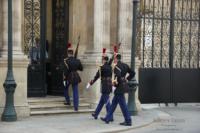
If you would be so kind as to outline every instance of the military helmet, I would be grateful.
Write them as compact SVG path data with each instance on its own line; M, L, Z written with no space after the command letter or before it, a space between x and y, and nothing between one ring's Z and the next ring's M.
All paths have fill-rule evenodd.
M69 42L67 45L67 50L68 54L73 54L72 44Z

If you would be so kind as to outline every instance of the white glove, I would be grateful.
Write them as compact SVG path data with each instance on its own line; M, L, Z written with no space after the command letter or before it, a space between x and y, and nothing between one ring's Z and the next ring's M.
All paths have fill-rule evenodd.
M86 87L86 89L87 91L90 87L91 86L89 82Z
M114 86L112 86L112 91L113 93L116 89L116 87Z
M63 81L63 85L66 86L66 81Z

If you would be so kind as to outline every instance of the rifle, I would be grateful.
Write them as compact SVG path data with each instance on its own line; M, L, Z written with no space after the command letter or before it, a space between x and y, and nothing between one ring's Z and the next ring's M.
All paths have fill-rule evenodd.
M80 36L79 34L77 46L74 54L74 56L76 59L78 55L78 51L80 42Z

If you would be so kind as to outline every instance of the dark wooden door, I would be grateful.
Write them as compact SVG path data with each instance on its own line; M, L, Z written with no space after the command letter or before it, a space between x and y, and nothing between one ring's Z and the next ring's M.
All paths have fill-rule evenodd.
M31 47L31 51L30 49L29 54L31 61L28 67L27 74L28 72L27 79L27 85L28 89L27 93L28 97L42 97L46 96L47 92L46 83L46 75L45 77L46 71L46 66L45 62L46 58L45 54L46 50L46 0L36 1L30 1L26 0L24 4L25 4L25 16L29 19L31 18L32 20L26 26L30 28L30 32L27 29L27 33L30 33L30 39L32 44ZM33 41L37 39L35 38L39 38L40 42L38 47L37 45L37 47L33 45L36 41ZM37 58L34 58L35 53L37 56ZM39 30L38 28L39 26Z
M68 40L69 19L69 0L52 0L52 15L53 13L52 20L53 24L52 28L53 28L52 38L53 38L52 48L51 67L50 65L51 71L51 80L49 81L47 81L50 87L48 87L48 94L53 95L63 95L63 88L64 90L63 81L63 73L62 75L63 69L63 60L65 56L66 52L66 47Z

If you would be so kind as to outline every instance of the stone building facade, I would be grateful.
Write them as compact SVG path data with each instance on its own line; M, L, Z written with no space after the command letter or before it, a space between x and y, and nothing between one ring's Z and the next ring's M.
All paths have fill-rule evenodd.
M132 31L132 0L89 0L85 1L81 0L69 0L69 42L73 43L73 48L75 48L78 36L81 36L80 44L79 57L83 63L84 67L84 71L81 73L81 77L84 77L82 82L80 86L80 95L89 99L88 101L92 104L96 104L100 95L99 93L99 89L91 89L86 92L84 88L89 80L93 78L94 75L97 70L97 66L100 62L101 52L102 48L107 48L108 52L112 51L113 44L120 42L122 43L122 47L120 51L123 55L123 60L130 64L130 55ZM27 68L29 62L25 51L24 50L26 45L24 40L25 36L25 28L24 0L13 0L13 65L14 77L16 81L17 85L15 93L15 105L18 116L30 116L30 111L29 106L27 100ZM2 113L5 102L5 94L4 89L2 85L5 80L7 68L7 41L8 43L7 34L8 29L7 22L8 15L7 6L7 0L0 0L0 59L0 114ZM47 10L46 15L47 21L46 25L47 32L46 36L50 46L49 58L51 58L51 54L52 40L52 0L47 0ZM100 82L94 84L94 88L100 88ZM137 59L136 66L138 67L140 63ZM138 104L140 102L137 100Z

